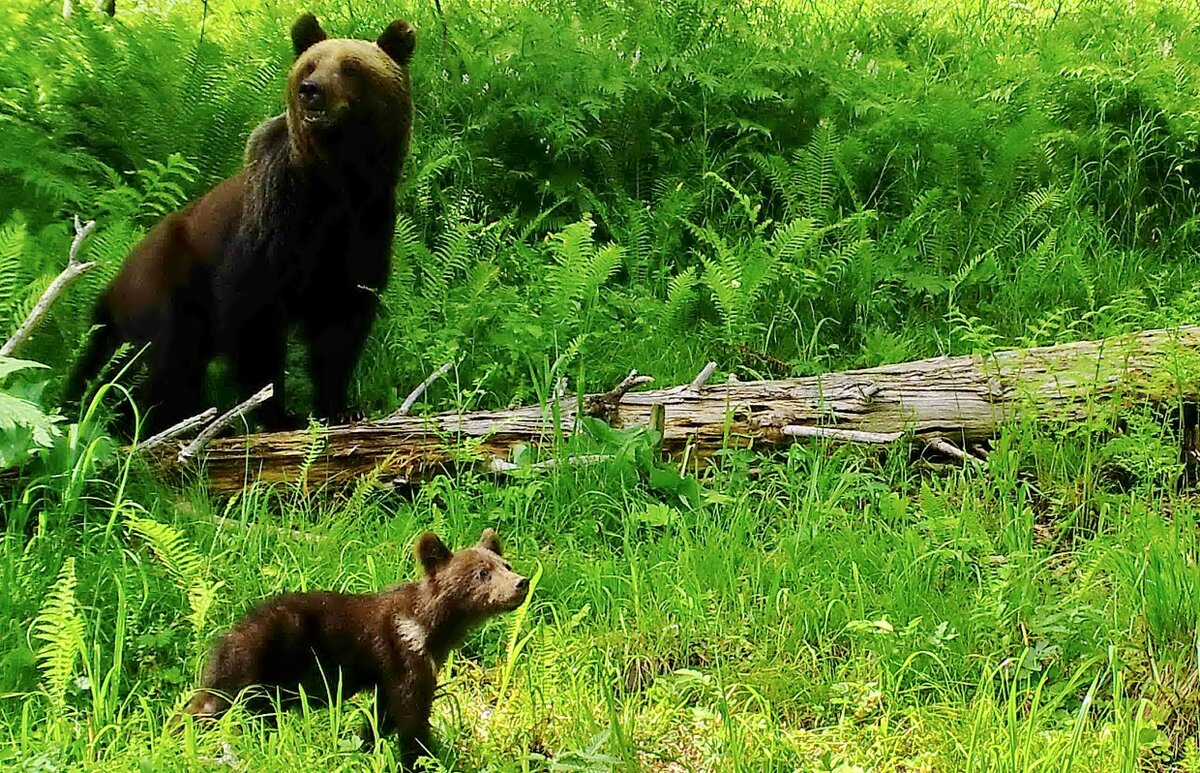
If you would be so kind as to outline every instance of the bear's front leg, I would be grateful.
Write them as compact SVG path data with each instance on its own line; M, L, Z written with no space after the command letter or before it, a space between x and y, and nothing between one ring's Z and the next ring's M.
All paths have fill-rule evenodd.
M348 396L350 382L375 317L378 301L372 292L362 288L331 293L326 298L322 309L310 311L311 316L302 324L310 347L311 371L315 395L315 411L317 418L337 423L348 423L361 418L362 414L349 411Z
M420 757L431 757L435 755L429 720L433 702L433 689L424 684L424 680L402 679L397 683L390 685L380 700L387 707L379 715L380 733L395 732L401 745L401 766L404 771L413 771Z
M287 412L284 373L286 354L286 325L282 314L270 309L256 314L245 318L234 324L226 323L225 348L232 365L241 401L248 399L268 384L273 385L273 397L257 409L258 418L269 432L296 428L297 424Z

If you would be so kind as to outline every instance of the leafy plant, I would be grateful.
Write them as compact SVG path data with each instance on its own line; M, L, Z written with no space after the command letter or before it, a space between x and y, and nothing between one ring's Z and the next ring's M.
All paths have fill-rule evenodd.
M53 706L59 710L65 709L67 693L76 673L76 667L84 647L85 624L75 597L77 583L74 557L68 557L64 563L42 606L34 625L34 635L43 643L38 651L38 661L43 673L43 689Z
M38 452L51 448L61 431L58 425L62 417L47 414L36 402L41 392L40 385L17 384L3 387L4 382L11 374L47 367L39 363L7 357L0 357L0 396L0 467L6 468L20 464Z

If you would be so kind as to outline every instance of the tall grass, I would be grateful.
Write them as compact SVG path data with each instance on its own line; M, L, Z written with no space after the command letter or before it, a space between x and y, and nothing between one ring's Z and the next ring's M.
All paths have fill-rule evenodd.
M284 717L275 730L235 711L210 732L163 733L194 684L207 643L256 599L287 589L373 590L412 576L411 541L425 528L463 545L485 525L498 527L518 568L542 573L529 608L485 627L447 665L434 723L444 743L432 770L1200 770L1200 539L1197 500L1174 489L1181 468L1174 433L1158 415L1131 410L1069 429L1017 424L997 440L986 472L918 470L905 455L805 444L771 459L730 450L687 497L655 487L646 453L499 482L470 476L437 480L407 498L366 484L341 500L253 488L227 502L210 499L200 483L163 483L135 465L99 467L108 446L76 426L3 500L0 575L0 763L17 770L394 769L394 747L358 752L352 734L369 710L364 698ZM760 3L504 1L445 4L445 45L433 4L306 3L334 33L372 38L396 14L412 19L422 34L414 64L418 114L384 311L358 373L356 399L383 412L443 361L456 368L425 397L426 408L466 408L545 399L564 375L574 388L607 387L634 367L667 383L689 380L708 358L745 378L1069 340L1193 320L1199 308L1196 219L1198 46L1195 9L1171 3ZM280 109L294 3L147 3L106 16L23 0L0 4L0 327L14 327L65 257L69 214L99 221L88 255L102 266L59 305L27 354L64 370L87 326L86 306L151 223L234 169L249 128Z

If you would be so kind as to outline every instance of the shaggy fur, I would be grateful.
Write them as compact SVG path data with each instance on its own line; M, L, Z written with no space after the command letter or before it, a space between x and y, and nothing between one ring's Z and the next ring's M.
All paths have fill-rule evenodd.
M98 303L94 321L99 325L68 386L68 402L80 400L88 384L123 342L145 350L141 360L148 374L138 393L140 407L150 410L145 430L154 432L203 410L203 380L209 361L220 353L229 358L242 400L271 382L276 396L259 413L268 430L301 425L287 412L283 380L287 331L296 324L309 347L317 418L338 420L347 415L349 383L388 278L396 211L395 190L409 146L413 113L409 69L416 36L408 22L394 21L375 42L327 38L314 16L305 15L291 29L296 58L288 76L288 111L261 124L248 139L243 170L188 207L164 219L137 245Z
M318 592L282 595L252 610L215 645L203 675L201 688L184 710L196 718L216 718L225 712L237 696L252 685L268 689L245 697L245 706L254 713L269 712L276 701L285 708L297 705L300 686L311 703L323 704L339 690L343 698L368 689L376 690L379 732L399 734L406 767L430 749L429 718L440 666L471 629L492 616L518 607L526 598L529 583L504 561L496 532L487 528L476 546L452 554L434 533L421 536L416 552L425 572L424 579L371 595ZM375 742L369 726L364 729L364 742Z

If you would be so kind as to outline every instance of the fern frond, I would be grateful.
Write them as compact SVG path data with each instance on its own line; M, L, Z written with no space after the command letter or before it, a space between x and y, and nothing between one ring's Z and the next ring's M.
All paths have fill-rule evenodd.
M832 205L835 192L835 181L834 158L837 146L837 133L829 122L821 122L807 146L797 151L795 159L798 165L797 180L799 187L799 200L803 202L802 207L805 214L821 222L827 222L832 219Z
M42 687L54 707L61 709L65 707L67 690L75 674L75 664L83 652L85 625L79 611L75 595L77 581L74 557L68 557L64 563L39 612L34 625L34 636L43 643L38 651L37 656L43 677Z
M665 303L659 313L659 318L662 324L666 327L677 329L686 327L688 316L692 309L696 299L696 287L700 281L696 274L695 268L689 268L670 278L667 283Z
M204 560L178 529L149 518L128 514L125 519L127 528L142 539L165 569L177 588L187 597L190 610L188 618L196 632L202 630L217 592L224 583L211 581L206 570Z
M14 216L0 228L0 333L6 336L24 319L13 308L19 301L27 273L23 260L28 237L27 227L23 218Z
M181 589L186 591L196 579L204 575L204 561L178 529L149 518L132 515L127 515L126 524L130 531L145 541L155 556L164 567L173 580Z
M816 240L818 233L814 221L810 218L797 218L777 228L773 234L769 243L769 248L777 260L784 263L798 264L807 256Z

